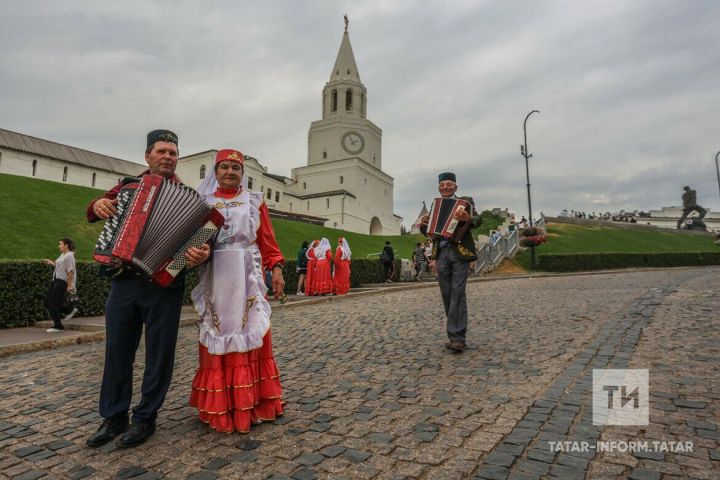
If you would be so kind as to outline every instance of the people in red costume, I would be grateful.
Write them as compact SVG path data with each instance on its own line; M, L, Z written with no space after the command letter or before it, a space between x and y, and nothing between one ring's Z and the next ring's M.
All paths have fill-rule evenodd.
M219 150L216 157L215 176L210 176L199 188L200 193L224 215L225 224L218 233L210 260L201 269L199 283L192 293L193 303L201 318L199 337L199 366L192 383L190 405L199 409L199 418L220 432L248 432L252 424L274 419L283 414L282 393L278 370L273 355L270 327L271 308L266 298L267 289L263 276L263 268L272 271L272 289L278 299L284 292L283 269L284 259L276 241L263 195L244 188L243 155L236 150Z
M307 271L305 281L305 296L313 295L313 284L315 277L315 270L316 264L315 249L319 244L319 240L313 240L309 248L307 249L306 256L308 260L307 265Z
M336 250L334 261L334 278L333 276L334 292L337 295L342 295L347 293L350 288L350 275L351 253L350 247L345 238L340 237L338 241L338 246Z
M330 243L327 238L322 238L317 247L314 248L313 255L315 259L315 268L313 273L313 277L310 288L310 295L328 295L333 293L333 286L331 270L332 255Z

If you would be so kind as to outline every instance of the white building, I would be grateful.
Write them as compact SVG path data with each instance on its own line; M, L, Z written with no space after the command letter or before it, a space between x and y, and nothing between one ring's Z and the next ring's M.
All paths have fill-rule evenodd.
M0 128L0 173L29 177L107 190L115 186L122 177L135 176L147 168L147 165L135 163L29 136Z
M322 119L312 122L308 135L307 165L292 169L290 177L270 173L254 158L248 157L245 166L250 189L263 192L268 206L277 211L326 218L325 226L361 233L383 235L400 235L402 218L393 213L393 178L382 171L382 130L367 118L367 90L361 81L346 28L329 81L324 86L322 98ZM197 187L204 176L212 173L214 155L217 149L180 158L176 173L189 185ZM242 146L230 146L237 148L242 151Z
M367 118L367 89L361 82L346 27L335 63L328 82L324 86L322 100L322 118L311 123L308 135L307 165L292 169L290 177L271 173L253 157L246 157L245 167L251 190L263 192L268 206L276 215L286 213L316 221L326 220L325 226L361 233L381 235L400 235L402 218L393 213L393 178L382 171L382 130ZM136 163L0 129L0 172L108 190L117 184L123 176L136 176L148 167L145 163ZM179 158L176 172L184 183L196 188L205 175L213 175L213 162L217 150L210 150ZM220 148L233 147L242 150L242 145L227 145Z

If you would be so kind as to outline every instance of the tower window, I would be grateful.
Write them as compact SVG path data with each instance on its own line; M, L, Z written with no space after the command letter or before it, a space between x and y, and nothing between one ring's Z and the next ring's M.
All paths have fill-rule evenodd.
M339 183L342 184L344 183L344 178L345 177L341 176L339 178Z
M364 181L365 185L367 185L367 178L365 178Z
M280 192L278 191L276 191L275 196L275 201L278 202L280 201Z
M373 164L377 163L376 162L376 157L377 156L373 155Z
M268 188L267 194L267 198L270 199L272 199L272 189L270 188Z
M201 165L200 168L200 179L204 179L206 174L206 167L205 165Z
M363 93L361 93L361 107L360 105L361 111L361 115L364 119L366 116L366 103L365 94Z
M333 91L332 89L331 100L331 109L332 113L337 111L337 106L338 100L337 91L335 88Z
M92 175L92 187L95 187L96 183L96 175L95 171Z
M350 69L348 69L347 72L347 74L350 74Z
M68 168L66 165L63 170L63 176L62 180L63 182L67 181L67 178Z
M307 189L307 185L306 182L303 182L303 189L305 190Z
M327 151L325 150L323 150L322 155L323 159L326 159L327 157Z
M351 88L346 91L346 110L350 111L351 109L352 111L352 103L353 97Z
M253 187L253 179L252 177L248 177L248 188L250 191Z
M326 208L329 209L330 207L330 200L328 197L326 200Z
M292 208L292 202L290 202L289 205L289 211L292 212L292 211L293 206Z
M32 176L36 176L37 164L37 160L34 159L32 163Z
M311 210L310 209L310 201L307 201L307 211Z

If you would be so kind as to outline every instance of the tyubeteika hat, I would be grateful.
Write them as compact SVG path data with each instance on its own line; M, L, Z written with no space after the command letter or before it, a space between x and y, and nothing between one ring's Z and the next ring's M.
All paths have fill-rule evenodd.
M147 147L154 145L157 141L161 141L173 143L177 146L178 144L178 139L177 135L173 132L169 130L161 129L151 131L147 135Z
M218 151L216 156L215 163L216 167L221 161L230 161L238 163L243 166L244 162L244 155L240 152L236 150L232 149L223 149Z
M450 172L445 172L438 175L438 183L445 181L451 181L456 183L456 177L454 173Z

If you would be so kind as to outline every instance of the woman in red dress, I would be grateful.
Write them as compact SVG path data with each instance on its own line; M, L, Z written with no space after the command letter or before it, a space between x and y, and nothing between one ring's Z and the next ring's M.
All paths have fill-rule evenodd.
M334 293L337 295L342 295L347 293L350 288L350 275L351 251L348 242L341 236L338 241L338 246L336 250L334 261L334 276L333 280L334 286Z
M271 308L265 296L267 291L263 275L263 268L272 271L272 287L276 297L281 296L284 288L283 269L284 258L276 242L267 207L261 193L248 192L243 179L243 155L235 150L219 150L216 157L215 177L208 178L198 189L205 199L223 214L226 220L215 241L212 258L200 268L200 281L191 293L194 306L200 316L199 331L199 366L192 383L190 405L198 409L200 419L219 432L249 432L251 425L266 420L271 421L283 414L282 393L278 370L273 355L270 327Z
M314 294L314 289L313 285L315 280L315 270L316 264L315 249L319 244L319 240L313 240L310 246L307 250L306 255L308 260L307 265L307 271L305 281L305 296L309 296Z
M314 250L314 255L316 259L315 269L312 290L312 295L328 295L333 293L333 286L331 272L331 267L332 255L330 241L326 238L322 238L319 244Z

